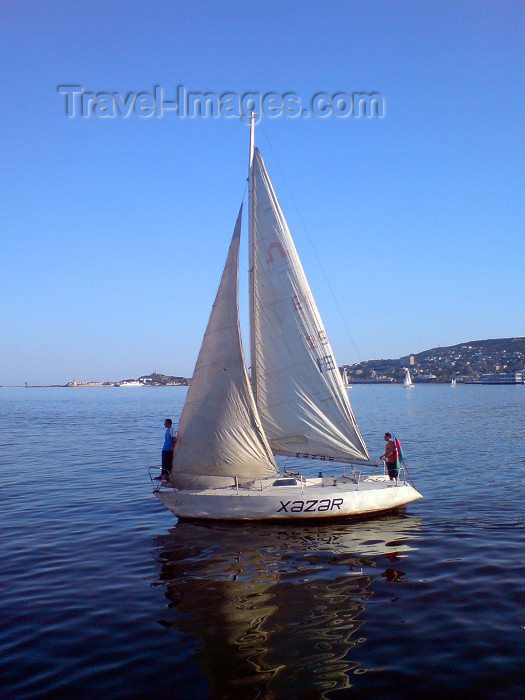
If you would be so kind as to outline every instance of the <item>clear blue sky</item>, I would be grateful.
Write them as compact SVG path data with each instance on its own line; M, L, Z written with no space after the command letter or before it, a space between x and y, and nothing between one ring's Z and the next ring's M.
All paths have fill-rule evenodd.
M2 171L1 216L2 263L0 384L64 383L70 380L117 380L152 372L191 375L245 187L249 130L239 119L161 117L67 118L59 85L81 85L86 92L149 93L159 84L170 99L179 84L191 91L297 93L306 103L315 92L379 92L387 105L383 118L262 118L256 134L339 363L397 356L467 340L525 335L524 148L524 14L523 3L474 1L238 2L73 2L52 1L3 3L0 27L2 46ZM240 279L246 280L246 253Z

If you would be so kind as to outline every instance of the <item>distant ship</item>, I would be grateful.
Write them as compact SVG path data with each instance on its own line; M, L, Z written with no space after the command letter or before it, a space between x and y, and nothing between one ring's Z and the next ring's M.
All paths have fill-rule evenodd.
M121 387L137 387L144 386L143 383L137 380L125 380L117 383L116 386Z
M525 373L518 371L516 372L511 372L487 374L482 374L481 384L503 385L513 385L525 383Z

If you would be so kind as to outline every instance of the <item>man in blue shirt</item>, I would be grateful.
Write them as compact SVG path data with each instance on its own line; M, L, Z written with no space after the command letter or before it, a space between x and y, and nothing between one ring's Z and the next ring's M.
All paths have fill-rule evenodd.
M162 463L161 480L164 482L168 481L172 467L174 445L177 441L172 424L172 420L168 418L163 422L166 429L164 443L162 450Z

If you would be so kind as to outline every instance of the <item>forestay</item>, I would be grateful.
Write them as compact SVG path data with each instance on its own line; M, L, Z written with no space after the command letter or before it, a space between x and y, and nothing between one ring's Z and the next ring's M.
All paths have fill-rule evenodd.
M239 248L242 210L241 206L224 270L180 419L178 434L179 441L175 452L171 481L176 488L212 487L232 483L232 476L246 481L267 476L278 472L272 453L262 430L246 370L240 332L238 302L238 278Z
M255 149L250 171L252 204L251 229L251 262L252 386L263 428L274 453L307 453L342 459L368 460L368 452L357 425L321 319L288 228L260 153Z

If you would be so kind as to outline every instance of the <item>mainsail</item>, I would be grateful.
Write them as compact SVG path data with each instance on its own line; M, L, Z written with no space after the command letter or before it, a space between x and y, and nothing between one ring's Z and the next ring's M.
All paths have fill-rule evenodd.
M288 228L260 153L255 148L250 169L251 219L251 268L250 273L252 386L259 415L267 438L275 454L298 453L353 460L368 460L368 452L357 425L321 319Z
M171 481L176 488L196 488L232 484L232 477L247 480L264 477L279 472L260 423L246 370L240 332L238 301L238 278L239 250L242 210L241 206L223 274L210 317L180 420L178 435L179 440L174 457Z

